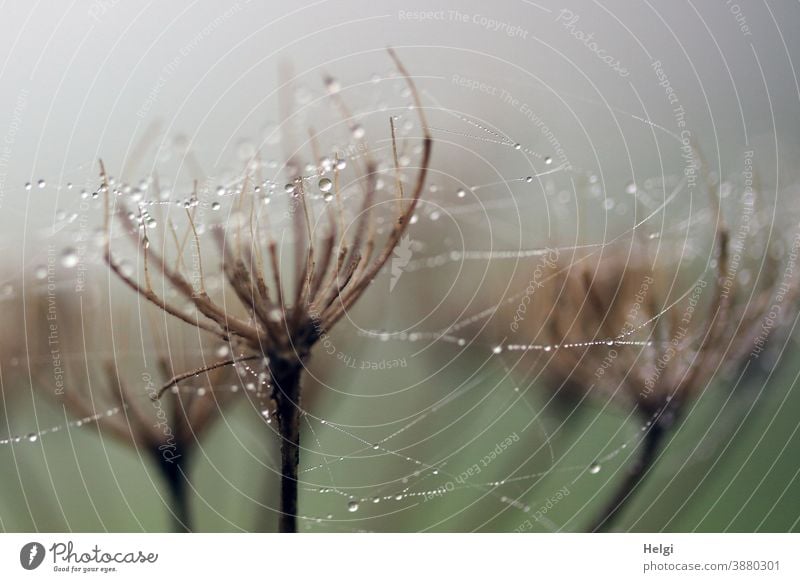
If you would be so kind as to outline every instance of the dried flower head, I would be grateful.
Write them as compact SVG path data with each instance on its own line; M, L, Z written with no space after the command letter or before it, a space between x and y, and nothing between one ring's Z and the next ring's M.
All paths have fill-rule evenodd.
M792 263L783 270L778 260L768 253L756 288L743 289L738 277L744 261L744 239L732 244L728 228L721 220L715 232L714 251L706 270L695 279L696 269L663 255L654 259L646 254L644 243L629 252L618 249L605 249L602 256L595 253L551 264L546 284L535 292L533 314L525 324L537 334L536 341L547 346L545 374L553 391L561 395L610 399L627 409L634 408L646 428L639 455L611 500L591 529L609 529L623 507L654 462L668 434L692 399L716 380L741 371L762 352L770 333L781 325L770 313L774 305L781 305L781 321L787 322L797 313L798 280Z
M198 390L172 391L167 402L158 401L156 405L146 400L142 402L142 394L156 394L159 387L147 372L135 388L120 379L116 363L108 362L105 367L106 382L99 394L79 390L76 383L70 382L64 389L62 400L67 410L77 419L93 419L101 432L109 434L136 450L144 451L155 463L169 490L169 500L175 531L192 531L189 466L195 449L202 436L219 417L221 412L235 397L235 393L228 391L209 392L202 388ZM221 385L223 370L214 370L208 380L213 385ZM159 363L160 375L164 380L170 377L168 362L162 359Z
M389 53L409 86L423 131L421 161L410 193L405 193L400 176L394 120L390 120L396 180L393 222L388 233L382 237L372 214L376 199L377 166L364 142L363 201L352 228L345 232L343 196L340 191L340 160L332 163L333 180L328 179L319 189L331 192L323 211L328 218L325 232L315 226L312 207L307 194L309 180L298 174L284 188L290 196L292 225L289 233L293 249L293 278L281 261L281 249L269 224L256 210L256 188L250 175L245 175L238 197L238 217L217 233L222 257L222 274L247 314L238 316L229 305L207 293L199 238L192 211L187 209L191 237L194 241L199 276L190 279L182 259L187 237L181 242L173 229L178 258L171 264L136 224L136 216L120 202L116 213L124 229L141 248L144 264L144 282L136 281L111 254L111 221L106 218L106 263L126 285L164 311L232 345L232 357L171 378L162 389L162 393L180 381L206 371L252 360L265 369L268 381L265 396L271 400L281 438L281 531L296 531L301 402L300 374L315 342L345 315L384 267L407 228L422 193L431 152L432 141L415 84L391 49ZM163 278L164 284L197 310L193 315L156 292L151 279L153 275ZM102 189L109 205L112 186L101 162ZM338 91L330 95L349 119ZM300 168L295 159L289 159L286 168ZM354 137L361 140L364 131L352 131Z

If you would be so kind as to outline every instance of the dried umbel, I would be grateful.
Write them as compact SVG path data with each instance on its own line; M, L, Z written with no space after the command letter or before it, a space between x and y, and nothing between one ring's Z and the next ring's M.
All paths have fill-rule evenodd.
M249 212L249 221L233 221L218 238L222 257L221 272L247 314L238 316L229 306L206 291L201 245L191 212L187 211L199 261L199 277L192 281L180 257L183 247L175 236L179 259L172 265L140 231L131 212L121 202L116 211L123 228L140 245L144 261L144 282L137 281L113 258L110 246L110 223L107 219L106 261L113 272L129 287L167 313L232 345L232 357L174 377L162 388L162 393L182 380L212 370L249 361L265 371L268 379L266 393L276 417L281 438L281 502L280 531L296 532L301 405L301 373L315 343L345 315L384 267L408 226L422 192L430 158L432 141L414 82L391 50L390 55L409 87L423 132L421 158L409 193L404 191L400 175L393 119L390 123L396 176L394 211L388 234L380 235L373 211L376 200L378 169L364 143L366 153L362 181L364 188L363 202L351 228L344 230L344 201L340 193L338 163L333 163L333 180L324 187L332 191L331 203L325 205L327 229L316 228L306 190L308 181L297 175L285 189L292 202L293 276L287 276L287 267L281 264L281 250L267 221L258 219L255 209L256 197L250 176L245 176L239 197L239 218ZM180 306L156 292L151 280L154 275L197 311L191 315ZM108 195L112 188L105 169L101 168L102 190ZM289 160L291 167L299 167L294 160Z
M77 388L78 383L69 381L61 398L67 410L78 419L94 419L102 434L109 434L138 451L142 451L153 460L167 485L170 497L169 502L175 532L191 531L193 527L190 508L190 484L189 466L195 449L202 436L219 417L221 412L235 397L236 393L229 391L208 392L204 390L171 391L169 397L155 403L143 400L142 395L156 395L162 382L170 377L168 362L162 359L159 363L161 381L146 373L133 385L120 379L116 362L108 362L105 367L105 382L94 382L96 393L90 394ZM225 370L215 370L209 377L209 383L220 385Z
M720 224L715 233L714 250L709 269L701 274L667 256L647 256L644 242L638 240L636 249L604 249L603 257L595 253L552 263L543 288L536 290L533 312L524 325L538 334L535 341L547 346L545 375L552 390L561 395L610 399L629 410L633 408L646 428L639 454L611 499L589 530L608 530L655 461L669 433L679 419L688 402L713 383L740 370L760 354L770 333L775 333L782 322L791 321L797 311L798 281L795 268L768 257L757 287L742 288L739 277L743 259L742 240L733 247L727 226ZM774 321L770 313L776 304L781 306L781 321Z

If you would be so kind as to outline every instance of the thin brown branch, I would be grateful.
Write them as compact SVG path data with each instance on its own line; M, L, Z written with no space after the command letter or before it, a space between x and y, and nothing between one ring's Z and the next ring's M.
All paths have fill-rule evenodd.
M238 358L232 358L217 362L213 364L199 368L173 376L170 380L161 387L157 393L150 399L155 400L160 399L163 394L173 386L184 380L216 369L235 364L239 362L250 361L264 357L260 355L254 355Z

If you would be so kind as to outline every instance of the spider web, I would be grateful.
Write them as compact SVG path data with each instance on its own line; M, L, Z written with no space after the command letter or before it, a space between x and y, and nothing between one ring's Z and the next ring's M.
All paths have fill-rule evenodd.
M675 310L694 288L697 279L684 280L670 289L657 315L611 337L592 336L562 344L539 343L508 332L504 313L525 296L528 275L550 251L569 258L565 268L603 256L610 249L679 241L681 256L711 261L708 240L698 233L718 219L707 207L680 213L687 198L686 178L664 175L612 187L595 172L558 159L546 143L535 147L484 120L446 107L427 91L436 146L445 151L433 166L426 192L402 251L373 285L375 291L331 335L333 353L319 345L305 380L313 402L302 416L301 527L312 531L413 530L486 530L581 531L588 505L601 503L601 491L629 462L649 423L640 423L633 411L617 410L614 398L592 402L593 385L573 408L563 411L554 394L543 389L548 358L557 351L596 348L640 350L660 345L652 333L657 320ZM132 184L119 181L117 195L134 204L142 232L161 229L161 240L166 239L165 217L174 209L201 209L204 220L197 220L199 241L213 246L214 231L228 231L244 221L235 201L245 182L234 170L222 169L214 182L208 181L197 195L163 184L156 199L151 177ZM383 135L372 118L394 115L400 129L400 179L408 186L413 177L414 155L419 153L419 129L400 80L387 73L375 86L408 102L391 110L378 105L344 121L347 137L341 137L341 124L329 128L337 135L336 156L302 168L305 183L318 186L311 204L320 217L331 202L321 182L338 162L355 173L367 154L354 137L363 132ZM246 411L275 436L264 439L259 427L235 428L242 413L222 411L219 416L246 460L266 475L279 476L275 447L278 440L265 399L266 376L255 366L240 364L223 386L205 387L201 378L182 383L173 391L209 397L206 391L246 393ZM255 169L270 176L257 185L258 215L269 216L274 233L284 233L292 222L276 209L291 195L278 148L285 144L272 125L257 147L244 142L239 146L241 160L253 163L256 151L275 149L271 158L259 156ZM17 431L0 441L21 457L24 444L40 446L47 440L129 412L126 405L105 408L98 397L94 414L56 423L40 424L36 410L35 430ZM62 184L67 210L56 210L50 236L69 236L86 214L102 212L96 178L87 177L82 185ZM178 334L161 316L154 323L134 322L128 335L142 335L152 327L164 336L172 369L185 369L181 352L193 348L219 358L237 349ZM124 342L129 353L117 346L64 356L92 378L90 359L138 357L145 369L154 370L154 355L141 339ZM208 470L237 495L268 509L276 508L274 483L268 494L246 491L207 455ZM73 244L58 252L59 268L69 271L79 260L98 264L99 253L90 243L100 235L94 230L78 251ZM395 176L389 140L370 141L369 153L381 159L380 172L387 191ZM191 168L189 151L174 141L157 159ZM322 107L325 96L312 94L294 124L309 123ZM668 140L680 138L643 116L616 112ZM468 151L483 167L461 173L452 152ZM49 271L32 264L33 287L46 296ZM345 205L354 205L359 196L357 176L341 190ZM27 354L27 370L53 359ZM207 278L209 292L224 292L224 281ZM231 527L238 528L208 500L203 503ZM127 259L126 268L142 276L141 262ZM72 169L74 175L91 174L93 162ZM86 306L81 297L80 318L85 334ZM114 289L110 301L131 301ZM117 231L113 236L116 247L128 234ZM603 220L586 222L585 216L603 215ZM534 233L525 228L528 220L539 226ZM326 130L316 138L322 144L329 137ZM5 412L9 430L17 423ZM382 320L382 329L369 323Z

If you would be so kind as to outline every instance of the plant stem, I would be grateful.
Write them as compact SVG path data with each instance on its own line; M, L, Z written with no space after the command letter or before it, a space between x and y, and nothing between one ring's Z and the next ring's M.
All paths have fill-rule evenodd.
M297 529L298 497L298 475L300 440L300 376L302 367L298 365L289 365L278 375L272 377L275 383L273 395L276 403L276 412L281 441L281 484L279 529L280 533L296 533Z
M157 459L158 465L167 484L170 494L170 501L169 506L173 524L173 533L186 533L192 531L191 514L189 499L188 479L184 472L188 460L185 451L179 453L177 448L169 459L158 448L154 448L153 453Z
M634 463L628 470L625 480L619 485L610 503L606 505L590 528L590 532L608 532L628 502L632 499L635 488L642 483L656 459L658 453L668 432L668 428L656 420L651 426L645 435L640 454Z

